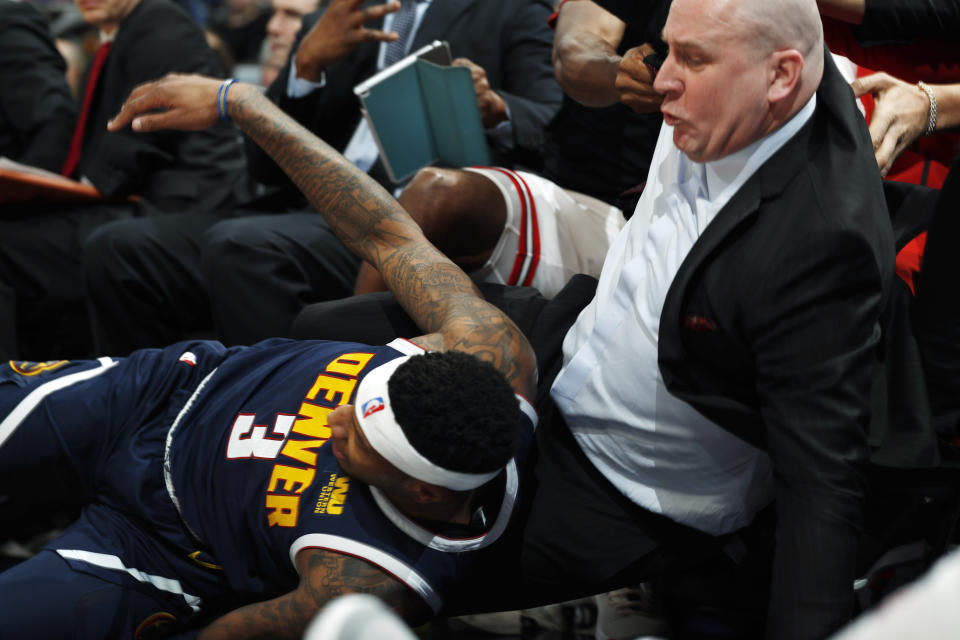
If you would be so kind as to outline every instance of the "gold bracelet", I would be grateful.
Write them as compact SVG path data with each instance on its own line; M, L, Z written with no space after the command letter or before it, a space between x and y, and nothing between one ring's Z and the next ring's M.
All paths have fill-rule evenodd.
M937 116L937 102L933 91L924 81L919 81L916 86L927 95L930 104L929 108L928 123L926 128L922 135L926 136L931 134L936 130Z

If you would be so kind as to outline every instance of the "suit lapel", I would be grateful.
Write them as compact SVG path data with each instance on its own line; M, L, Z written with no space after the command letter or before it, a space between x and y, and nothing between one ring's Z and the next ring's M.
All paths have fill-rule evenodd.
M815 112L808 122L770 158L760 167L717 215L694 245L682 264L668 290L660 320L659 357L662 368L664 362L681 362L684 356L679 332L683 324L682 307L692 280L704 264L717 252L725 238L743 222L757 213L761 203L768 198L775 198L785 190L787 184L812 159L828 137L827 120L835 121L831 131L844 132L843 144L865 144L870 137L862 120L856 120L858 113L850 108L839 108L843 101L853 101L852 91L834 64L829 51L825 49L823 77L817 91L817 103Z
M412 51L428 44L434 40L445 40L450 29L460 15L479 0L432 0L416 33L410 49Z
M788 182L800 171L812 152L809 148L811 132L817 119L816 111L808 123L754 173L709 224L682 263L668 290L660 320L659 357L661 364L669 362L682 362L684 357L680 331L683 324L683 304L692 281L707 261L712 259L720 249L723 242L739 225L757 215L762 202L784 191Z

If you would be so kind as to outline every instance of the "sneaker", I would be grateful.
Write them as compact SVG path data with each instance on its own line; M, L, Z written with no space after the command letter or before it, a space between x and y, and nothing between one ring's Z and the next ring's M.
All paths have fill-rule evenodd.
M646 583L637 587L620 589L596 596L597 618L595 636L596 640L632 640L640 638L656 638L669 637L670 627L665 618L662 604Z

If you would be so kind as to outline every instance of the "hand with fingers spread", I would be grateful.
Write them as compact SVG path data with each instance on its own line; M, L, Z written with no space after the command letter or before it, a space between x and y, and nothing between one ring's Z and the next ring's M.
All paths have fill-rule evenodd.
M452 61L452 65L465 67L470 70L477 98L482 121L486 128L491 128L506 120L508 116L505 101L490 85L486 72L483 68L466 58L458 58Z
M873 97L875 106L870 123L870 130L874 151L881 174L885 176L898 156L924 132L929 121L930 101L927 95L915 85L907 83L885 73L881 72L856 79L851 85L857 97L870 93Z
M362 7L363 0L332 0L321 17L303 38L296 52L296 71L299 78L319 83L325 67L353 51L359 45L366 42L390 42L396 40L397 33L365 28L365 25L399 9L401 3L395 0L384 4Z
M120 112L108 123L108 131L118 131L129 124L135 132L146 132L160 129L201 130L214 125L218 120L218 97L223 81L196 75L172 74L160 80L143 84L134 89L121 108Z
M656 73L656 69L644 61L646 57L656 53L652 46L646 43L636 47L629 49L623 56L619 64L615 85L620 95L620 101L638 113L651 113L658 110L664 97L652 89Z

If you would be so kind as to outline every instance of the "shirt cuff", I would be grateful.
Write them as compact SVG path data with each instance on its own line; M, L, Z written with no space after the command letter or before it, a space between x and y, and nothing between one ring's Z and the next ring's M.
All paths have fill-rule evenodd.
M287 85L287 97L292 98L300 98L305 96L312 92L325 86L325 72L322 73L321 78L318 82L307 80L296 76L296 67L295 60L291 60L288 80Z

